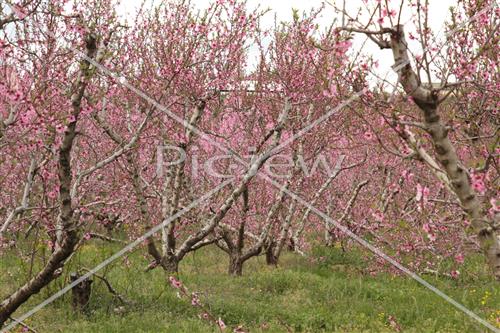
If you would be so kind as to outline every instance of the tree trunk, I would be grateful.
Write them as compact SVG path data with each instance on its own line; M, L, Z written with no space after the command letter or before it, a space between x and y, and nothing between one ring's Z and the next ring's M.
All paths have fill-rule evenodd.
M411 66L404 33L404 27L400 25L391 34L391 41L390 46L392 50L396 66L401 67L399 75L401 83L406 93L411 96L422 112L426 129L431 138L437 158L451 182L451 189L460 201L462 208L469 218L494 276L500 280L500 240L495 225L498 221L498 215L495 221L489 220L480 201L472 188L468 175L457 155L456 151L448 136L448 130L441 120L438 112L439 98L437 91L424 88Z
M266 249L266 264L270 266L277 266L278 264L278 258L275 254L276 245L273 241Z
M73 252L73 250L77 242L77 237L75 231L67 231L72 234L66 238L60 248L54 252L45 266L39 273L0 304L0 329L5 322L17 309L20 306L29 299L32 295L36 294L53 280L60 274L59 269L63 266L65 261Z
M180 261L178 258L174 257L163 257L162 263L161 266L164 270L166 273L171 274L178 273L179 261Z
M243 266L243 262L240 257L239 255L233 255L230 255L229 265L229 269L228 271L230 275L235 276L241 276L242 274Z
M85 312L87 311L92 289L91 288L92 280L87 278L78 284L73 287L72 292L72 304L74 312ZM70 276L71 282L73 282L80 278L80 275L76 273L72 273Z
M68 258L73 252L78 241L77 227L77 223L72 205L71 186L72 181L71 154L76 133L77 120L81 110L81 102L90 79L91 75L90 64L87 60L83 60L81 64L81 69L75 84L76 88L71 96L72 114L74 120L67 125L59 152L58 164L59 188L59 213L57 224L61 229L58 230L56 248L43 268L30 280L4 300L0 305L0 329L7 319L25 302L33 295L38 293L41 289L47 285L61 274L61 270ZM97 52L97 41L94 36L87 36L86 41L87 57L94 58Z

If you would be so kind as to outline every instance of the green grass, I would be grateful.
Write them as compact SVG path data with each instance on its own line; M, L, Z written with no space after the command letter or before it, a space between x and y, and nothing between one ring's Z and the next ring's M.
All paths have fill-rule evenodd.
M214 248L207 248L188 256L181 264L180 278L190 290L200 292L202 301L209 306L214 315L222 318L229 327L228 333L240 324L249 332L394 332L388 317L393 316L404 332L467 332L486 331L464 314L411 279L383 274L372 276L364 273L365 263L355 251L346 254L337 249L315 249L314 256L323 260L313 261L285 252L279 268L267 267L262 257L252 259L244 266L244 277L236 278L227 275L227 256ZM88 314L74 314L71 307L71 298L69 293L25 321L39 332L219 332L216 326L199 318L200 310L190 305L190 300L177 297L176 292L166 281L165 274L159 269L146 273L144 269L149 261L139 249L128 257L128 266L122 258L101 272L111 283L115 289L134 303L117 314L120 302L110 294L100 280L95 279ZM490 278L485 271L480 258L467 260L459 280L426 276L429 282L482 317L494 323L500 312L500 291L497 283ZM95 241L86 246L71 260L63 276L30 300L16 315L23 313L62 287L68 280L68 273L80 267L90 268L108 257L120 248ZM0 296L4 296L27 277L28 264L14 253L4 253L0 257Z

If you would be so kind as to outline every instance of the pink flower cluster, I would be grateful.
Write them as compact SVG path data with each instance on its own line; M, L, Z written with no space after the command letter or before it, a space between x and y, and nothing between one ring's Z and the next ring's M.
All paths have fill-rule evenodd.
M416 201L420 203L419 207L417 208L420 210L427 205L428 201L428 197L430 192L429 188L425 186L422 186L419 182L417 185L417 190L415 198Z
M471 176L472 185L475 191L480 194L483 195L486 191L486 187L484 181L484 176L483 174L473 173Z
M181 281L180 281L173 276L171 276L170 275L169 280L173 288L177 289L181 289L183 287Z

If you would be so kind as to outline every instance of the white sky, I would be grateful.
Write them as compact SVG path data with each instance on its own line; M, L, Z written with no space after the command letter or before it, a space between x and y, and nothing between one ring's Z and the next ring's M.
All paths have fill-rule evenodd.
M262 8L269 8L272 10L263 19L262 24L266 27L270 27L274 22L274 15L280 21L287 21L292 19L292 8L298 9L301 14L304 11L309 12L310 9L319 7L323 1L317 0L248 0L248 7L260 6ZM436 34L439 32L439 36L443 38L445 21L449 16L449 8L456 2L452 0L429 0L430 4L429 17L429 22L432 29ZM379 63L379 68L374 70L378 75L384 77L389 73L390 81L395 82L396 76L391 69L393 62L391 50L381 50L371 41L367 41L364 47L364 53L372 55ZM328 26L336 16L333 7L327 4L319 21L320 25ZM363 4L362 0L346 0L347 11L354 14ZM132 11L142 1L134 0L122 0L123 4L123 10L126 12ZM357 52L366 38L358 33L353 41L353 51ZM214 0L192 0L193 5L201 9L205 8ZM405 4L401 21L406 22L409 18L409 9L407 4ZM399 6L399 0L392 0L393 5L392 9L398 10ZM342 0L331 0L337 7L342 8ZM412 50L418 53L418 45L410 45L410 47L415 46ZM377 0L368 0L369 3L373 3Z

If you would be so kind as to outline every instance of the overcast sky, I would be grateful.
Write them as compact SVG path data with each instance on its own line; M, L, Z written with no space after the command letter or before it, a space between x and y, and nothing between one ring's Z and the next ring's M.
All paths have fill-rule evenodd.
M262 22L264 26L270 27L273 23L275 14L279 21L292 20L292 8L297 9L301 12L308 11L313 7L318 8L323 1L317 0L248 0L249 7L259 6L262 8L270 8L271 12L264 17ZM390 50L380 50L372 41L367 41L363 48L364 52L373 55L375 59L379 61L379 67L373 70L379 75L384 77L389 72L388 79L393 82L397 79L396 75L392 72L391 67L393 64L392 54ZM442 37L444 33L443 29L445 21L449 16L449 7L456 1L448 0L430 0L429 20L431 28L434 32ZM328 26L336 16L334 9L327 3L324 11L319 21L320 25ZM354 13L363 4L361 0L346 0L347 11ZM140 1L134 0L123 0L122 10L129 12L134 10ZM354 40L353 51L359 49L367 37L358 34ZM192 0L193 5L201 9L206 8L213 0ZM405 4L402 17L402 22L408 21L409 17L409 9ZM342 0L331 0L331 3L336 3L337 7L342 8ZM394 5L393 9L397 10L399 1L393 0ZM410 45L417 54L418 52L418 45ZM367 0L374 3L377 0Z

